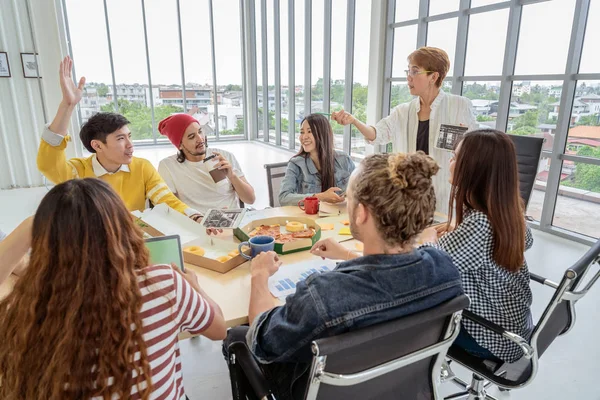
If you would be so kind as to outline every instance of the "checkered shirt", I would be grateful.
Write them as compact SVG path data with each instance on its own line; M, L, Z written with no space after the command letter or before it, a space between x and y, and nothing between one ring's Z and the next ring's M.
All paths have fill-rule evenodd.
M526 261L518 272L512 273L499 266L493 259L493 233L491 225L486 215L478 211L468 210L461 224L453 231L441 237L439 241L439 247L449 253L461 274L465 293L469 296L471 303L468 309L474 313L526 339L530 337L533 327L530 308L532 301L532 295L529 284L530 277ZM517 345L495 333L467 319L463 319L462 324L469 334L483 347L505 362L513 362L522 357L523 353ZM526 250L532 246L533 238L529 227L526 227Z

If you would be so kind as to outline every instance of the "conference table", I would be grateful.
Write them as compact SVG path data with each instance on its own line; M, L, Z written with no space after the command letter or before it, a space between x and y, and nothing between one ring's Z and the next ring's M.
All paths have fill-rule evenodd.
M248 312L250 293L250 262L246 262L226 273L221 273L186 263L186 268L196 273L201 287L222 309L227 327L248 323ZM260 218L266 218L283 216L288 217L306 217L315 219L324 218L317 215L308 215L295 206L266 209L260 211ZM296 263L317 258L308 251L300 252L279 256L283 263L281 268L285 268L286 264ZM347 248L356 251L356 240L352 239L341 243ZM283 304L280 300L273 296L273 306ZM232 236L232 240L236 240L230 232L224 232L221 237Z
M221 273L186 263L186 267L198 276L199 283L206 292L222 309L227 327L248 323L248 313L250 293L250 262L246 262L226 273ZM260 210L258 218L264 218L284 216L289 217L306 217L316 219L323 218L318 215L308 215L295 206ZM282 268L285 268L286 263L295 263L316 258L308 251L294 253L280 256L283 263ZM9 294L18 278L12 274L0 287L0 299ZM356 250L356 241L352 239L341 243L350 250ZM230 236L232 241L239 242L233 235L231 231L226 231L219 235L223 240ZM273 306L282 304L280 300L273 296Z

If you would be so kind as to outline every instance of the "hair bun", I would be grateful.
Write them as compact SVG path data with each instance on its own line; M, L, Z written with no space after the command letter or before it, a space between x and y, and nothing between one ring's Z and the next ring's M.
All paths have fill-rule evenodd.
M424 190L428 190L431 185L431 177L439 171L439 166L435 160L421 151L411 153L399 153L392 155L388 158L388 173L393 185L403 189L416 189L416 192L420 193Z
M406 153L398 153L393 155L388 158L388 173L393 185L403 189L408 186L408 182L404 173L404 169L398 167L403 164L403 163L406 158Z

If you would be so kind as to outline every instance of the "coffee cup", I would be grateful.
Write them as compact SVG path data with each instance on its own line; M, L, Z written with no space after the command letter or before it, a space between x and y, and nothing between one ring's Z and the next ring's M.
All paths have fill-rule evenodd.
M255 257L262 252L274 251L275 239L270 236L256 236L249 239L249 241L243 242L239 244L238 249L241 256L249 260ZM251 250L251 255L246 255L242 250L242 246L249 246Z
M313 215L318 213L319 211L319 198L315 197L310 196L312 197L307 197L304 199L298 202L298 207L303 210L306 214Z

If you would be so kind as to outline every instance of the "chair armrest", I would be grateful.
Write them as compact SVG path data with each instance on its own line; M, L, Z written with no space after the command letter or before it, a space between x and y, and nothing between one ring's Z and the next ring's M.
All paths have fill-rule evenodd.
M462 314L464 318L466 318L498 334L518 345L522 350L524 352L524 356L528 359L530 359L534 356L535 352L532 346L528 342L527 340L516 334L506 330L500 326L468 310L463 310Z
M558 288L558 284L554 282L549 280L544 277L530 272L530 280L534 281L541 284L557 289Z
M256 360L245 343L241 342L234 342L228 347L229 354L235 356L235 362L238 363L251 386L256 396L260 399L266 398L268 396L272 393L269 386L269 382L268 382Z

